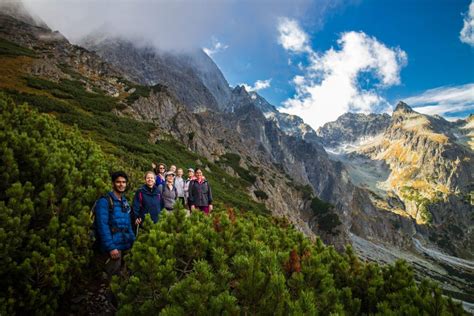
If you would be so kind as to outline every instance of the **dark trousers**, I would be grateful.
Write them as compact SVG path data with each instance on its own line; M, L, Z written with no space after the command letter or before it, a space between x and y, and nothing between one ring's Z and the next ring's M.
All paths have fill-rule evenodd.
M123 258L130 250L124 250L126 251L121 251L121 255L119 259L115 259L115 260L110 257L109 253L104 253L97 255L96 260L98 266L101 270L107 274L107 281L110 283L113 275L120 275L126 271L125 263Z

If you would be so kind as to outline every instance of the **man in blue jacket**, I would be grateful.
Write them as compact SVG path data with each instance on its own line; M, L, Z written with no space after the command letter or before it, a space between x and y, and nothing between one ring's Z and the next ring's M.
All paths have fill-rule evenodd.
M119 274L123 265L123 257L124 253L131 248L135 238L132 228L130 214L131 208L126 199L124 194L128 180L126 173L120 171L112 174L112 180L113 190L97 201L95 210L96 214L95 222L96 226L98 240L102 254L102 258L105 262L105 269L110 280L112 275Z

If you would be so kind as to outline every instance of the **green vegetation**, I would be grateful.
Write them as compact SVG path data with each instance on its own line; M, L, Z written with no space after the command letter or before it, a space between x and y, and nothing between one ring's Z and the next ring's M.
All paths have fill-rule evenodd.
M428 225L432 223L432 215L429 209L429 204L433 204L438 202L440 198L436 198L435 200L431 200L425 197L417 190L411 187L404 186L401 191L404 198L408 200L414 201L423 221Z
M30 106L16 104L0 93L0 250L0 276L2 280L0 291L0 315L55 314L62 299L84 275L87 264L91 258L90 222L89 211L95 199L108 190L108 172L119 163L132 173L132 190L137 186L144 171L150 168L150 161L163 161L181 166L204 167L217 201L211 217L196 211L188 218L183 210L163 215L157 225L147 220L130 254L126 258L130 274L114 279L112 286L119 300L119 314L205 315L209 314L326 315L400 315L463 315L460 305L442 297L440 288L426 280L416 284L411 269L404 261L385 266L360 262L350 248L341 255L331 247L325 247L319 239L314 243L295 230L286 220L259 215L268 212L262 204L256 203L247 195L247 187L256 181L255 175L240 166L240 156L233 154L226 154L218 165L186 149L170 137L153 144L149 142L149 136L156 126L112 114L110 110L123 106L115 99L105 95L96 88L89 92L80 76L71 75L72 80L53 82L37 78L25 78L23 83L38 94L21 93L13 89L5 92L18 103L28 102ZM314 197L311 204L321 230L331 232L340 222L331 205ZM239 177L228 176L220 164L228 164L238 173ZM135 96L146 96L147 88L134 90ZM84 140L84 135L93 140Z
M255 196L260 199L266 200L268 199L268 195L263 191L259 190L255 190L257 191L254 191Z
M30 49L20 46L5 39L1 38L0 39L0 55L3 55L11 57L20 56L36 57L36 55L34 51Z
M311 202L311 208L316 218L318 224L318 228L323 231L330 234L334 234L338 233L335 230L341 223L339 216L335 213L334 208L331 204L323 201L316 197L314 197Z
M96 198L105 192L108 181L108 163L96 144L82 138L78 130L66 130L63 125L47 115L41 115L26 106L17 106L8 98L0 93L0 179L0 277L2 284L0 291L0 314L53 314L58 307L61 295L65 293L81 274L91 255L89 236L89 211Z
M40 90L49 91L53 97L64 99L72 99L70 103L88 111L98 114L101 112L109 112L117 106L115 99L109 96L103 94L87 92L83 82L75 80L70 80L62 79L57 83L36 77L27 77L26 82L27 86Z
M293 182L292 184L295 188L297 190L302 193L302 196L304 200L308 200L312 198L314 194L311 186L307 184L308 185L299 185Z
M127 92L131 94L125 99L128 104L132 104L141 97L145 97L143 98L149 97L151 92L163 92L167 91L167 87L160 84L157 84L153 86L147 86L135 84L125 79L122 78L118 81L122 83L127 87Z
M312 243L300 233L275 219L256 215L251 213L241 214L217 208L210 217L196 212L188 218L183 210L164 215L155 226L149 221L127 259L131 274L121 278L114 278L112 287L119 300L119 315L150 315L154 314L169 315L383 315L463 315L462 306L442 297L441 291L436 285L425 280L417 284L412 270L407 263L400 261L394 265L382 266L360 262L349 247L344 254L339 254L331 247L326 247L319 241Z
M251 184L255 183L256 179L257 179L256 176L249 171L240 166L240 162L241 158L240 155L233 153L226 153L220 157L221 159L221 163L224 163L231 167L241 178Z
M249 180L255 181L255 176L250 175L248 171L241 167L242 179L230 176L219 166L188 150L170 136L153 144L149 142L149 134L157 128L153 124L139 121L126 117L120 117L110 112L112 108L119 106L114 98L102 94L87 92L82 81L62 80L58 83L53 82L39 78L26 78L25 83L30 87L50 94L50 96L22 93L11 90L5 91L18 103L26 102L41 112L52 113L62 122L71 126L76 126L85 134L99 144L104 152L113 156L120 160L122 165L135 171L138 176L132 182L131 190L134 190L141 180L141 173L150 169L151 161L163 161L185 167L208 167L212 171L205 174L212 187L214 195L218 200L223 201L234 207L263 214L268 212L264 205L253 201L247 192L247 187L251 184ZM73 96L73 98L58 98L58 92Z

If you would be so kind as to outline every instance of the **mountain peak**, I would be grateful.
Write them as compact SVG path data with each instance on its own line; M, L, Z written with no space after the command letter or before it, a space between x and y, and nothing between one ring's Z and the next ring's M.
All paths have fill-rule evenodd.
M394 111L394 113L412 113L415 111L412 108L405 103L401 101L397 104L397 105Z
M12 17L18 20L33 26L41 27L49 30L49 28L45 22L39 17L34 15L30 12L28 10L25 6L22 1L16 0L17 1L12 1L6 0L8 1L0 1L0 9L1 13Z

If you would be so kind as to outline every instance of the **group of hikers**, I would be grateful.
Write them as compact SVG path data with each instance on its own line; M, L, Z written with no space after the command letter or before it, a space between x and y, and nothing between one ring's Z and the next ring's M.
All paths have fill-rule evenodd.
M99 252L98 261L105 270L110 281L112 275L119 274L123 266L123 256L132 246L140 227L143 223L146 215L149 214L154 223L158 222L160 213L164 211L171 212L175 209L178 201L189 211L198 211L208 214L212 211L212 194L210 185L204 176L201 168L191 168L187 169L188 174L187 179L183 179L183 169L172 165L167 171L165 163L153 164L153 171L147 171L144 176L144 184L136 191L131 207L124 194L127 188L128 180L127 174L121 171L115 172L111 175L112 181L112 190L96 202L94 209L95 214L94 225L96 233L96 241Z

